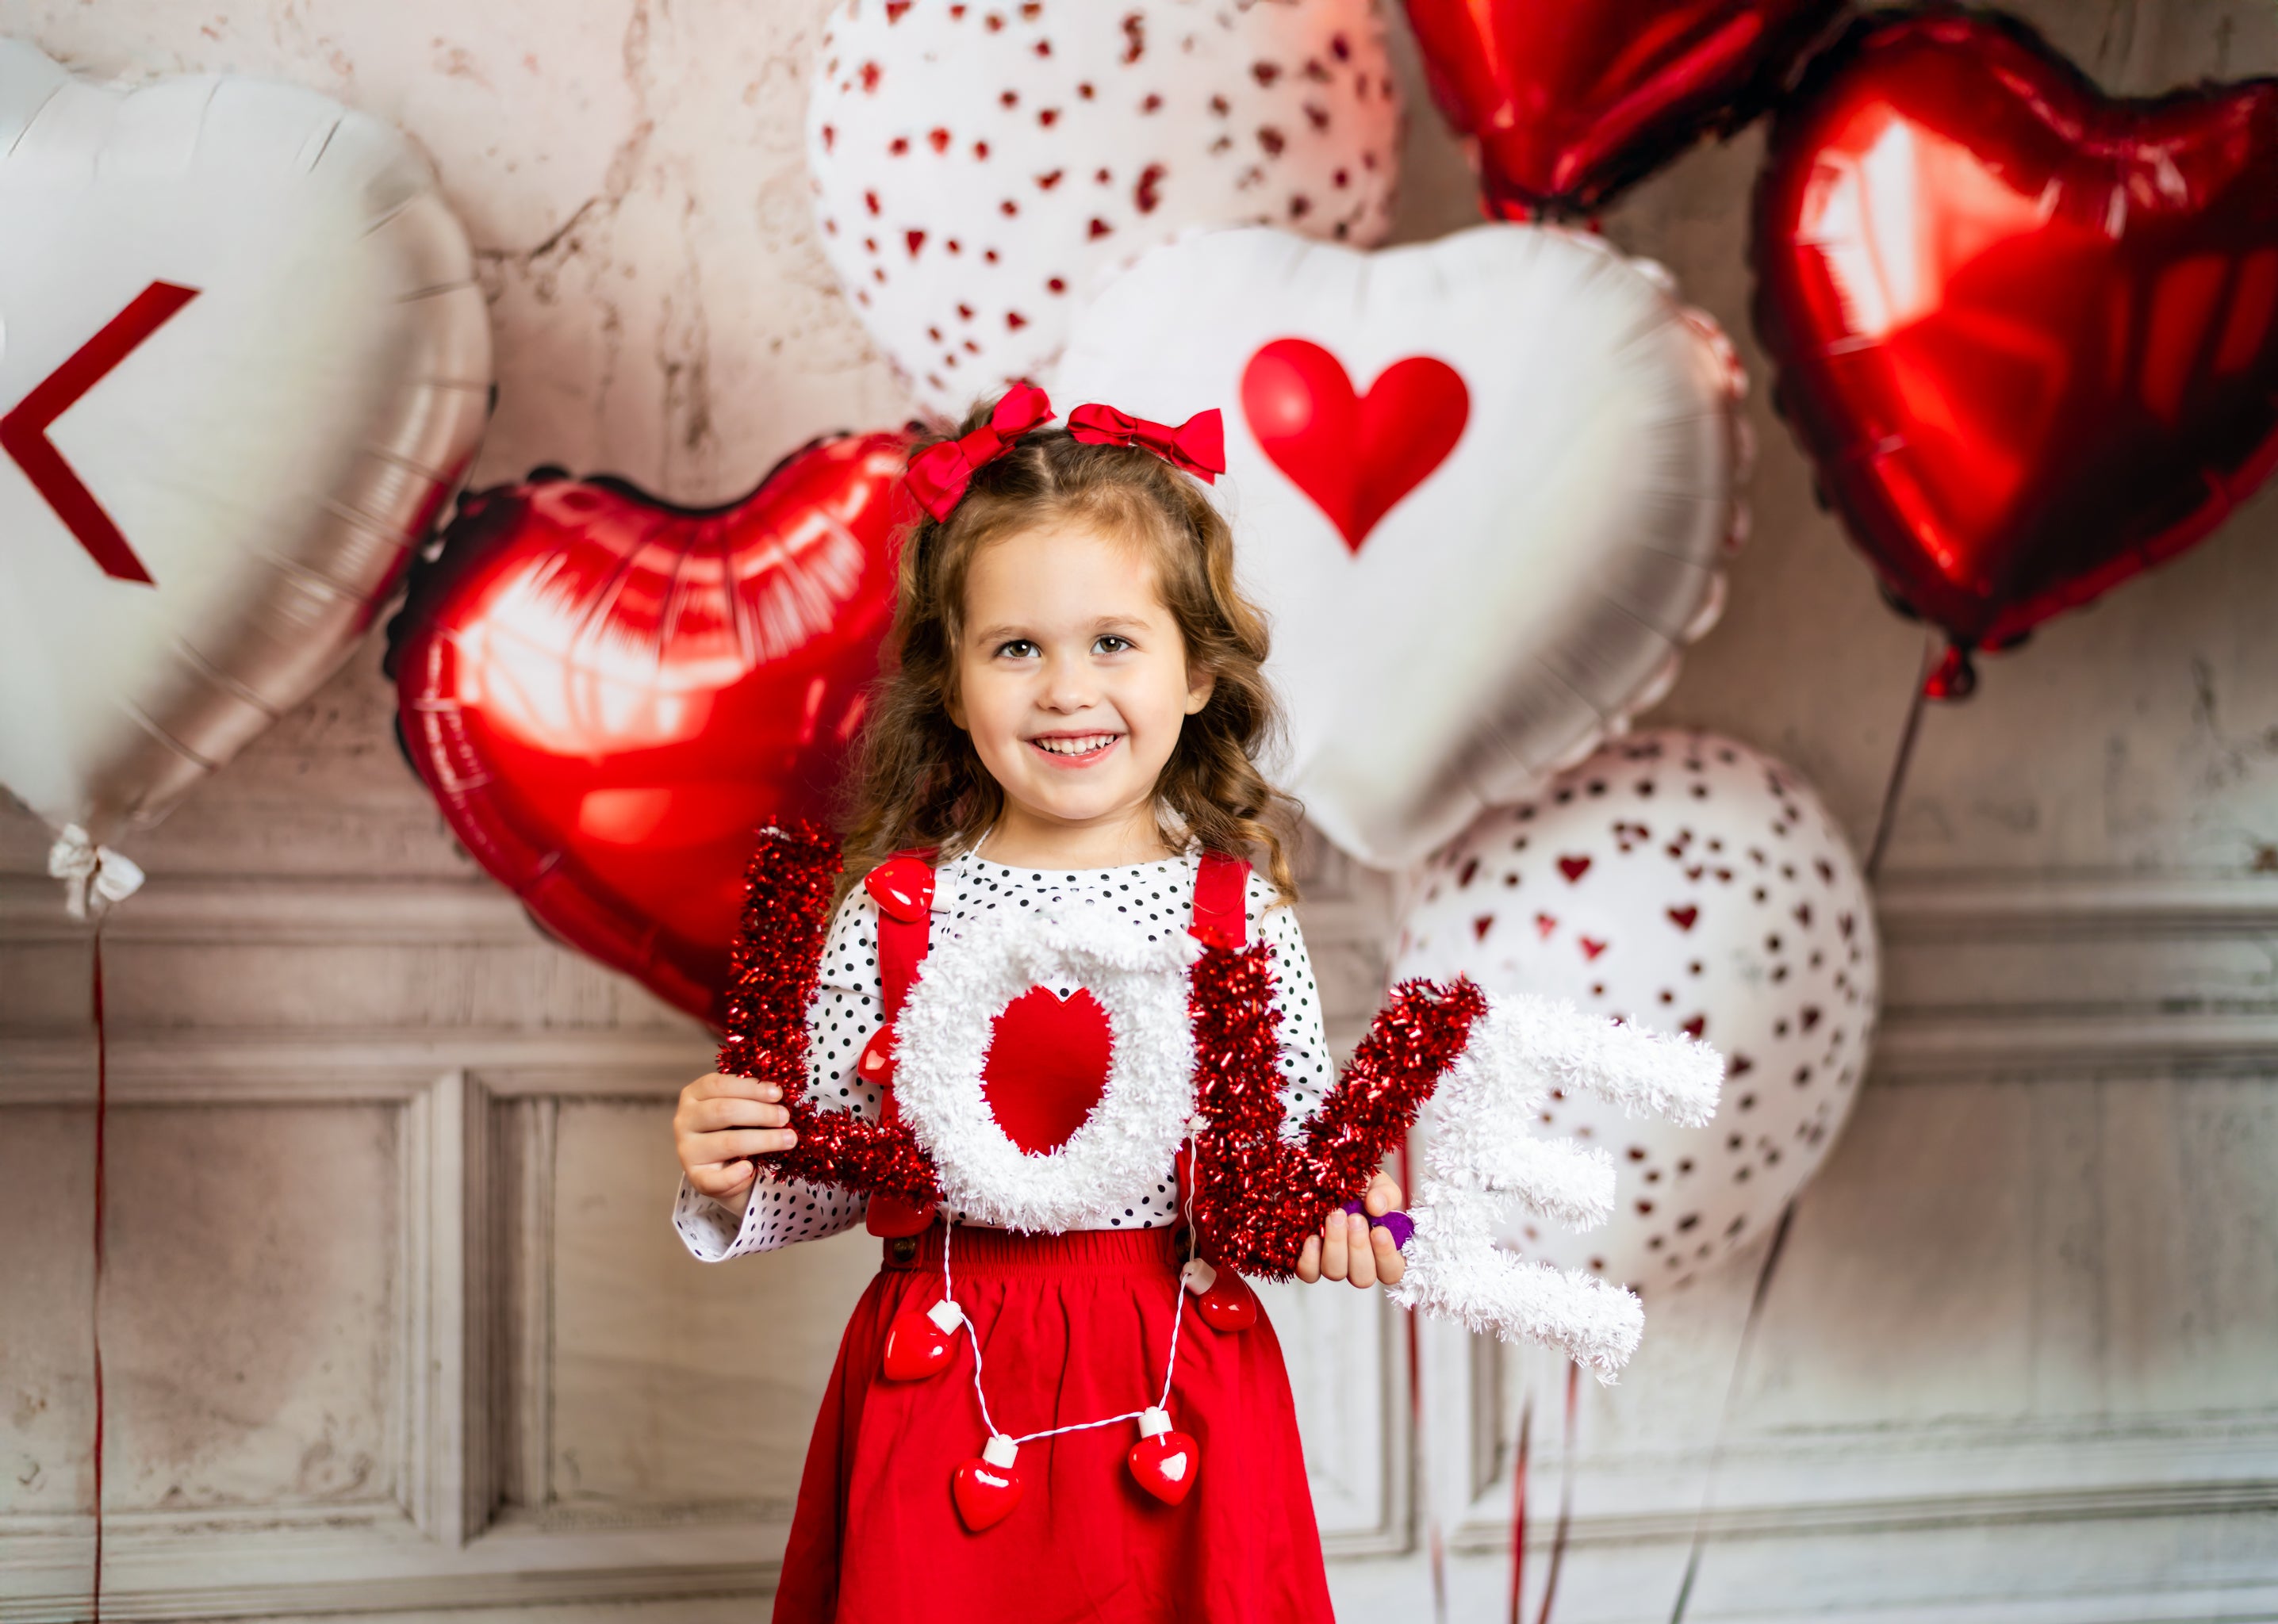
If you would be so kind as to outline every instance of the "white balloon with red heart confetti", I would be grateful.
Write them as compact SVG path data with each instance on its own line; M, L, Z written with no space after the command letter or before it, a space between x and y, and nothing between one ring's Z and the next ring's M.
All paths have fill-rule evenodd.
M1185 0L841 0L827 18L810 91L806 149L822 248L868 330L927 413L952 421L1013 377L1041 377L1060 353L1076 301L1148 249L1196 226L1267 223L1319 240L1372 246L1389 231L1403 113L1376 0L1276 0L1275 4L1223 5Z
M1592 1272L1644 1292L1679 1284L1764 1237L1823 1158L1852 1109L1865 1073L1877 1012L1879 949L1869 890L1844 837L1810 788L1788 766L1745 744L1705 732L1643 732L1611 743L1528 800L1490 810L1426 864L1395 955L1396 978L1469 976L1489 991L1563 996L1586 1011L1705 1039L1725 1057L1728 1071L1717 1114L1705 1128L1631 1118L1593 1097L1553 1094L1541 1103L1536 1131L1604 1149L1617 1169L1617 1208L1606 1225L1578 1234L1523 1212L1509 1216L1502 1239L1523 1255Z

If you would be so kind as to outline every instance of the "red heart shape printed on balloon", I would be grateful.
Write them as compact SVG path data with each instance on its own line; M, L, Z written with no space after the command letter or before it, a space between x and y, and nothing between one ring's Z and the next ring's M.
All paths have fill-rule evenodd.
M1173 1430L1143 1438L1129 1450L1127 1461L1131 1474L1144 1491L1166 1505L1176 1506L1190 1494L1198 1475L1199 1450L1195 1439L1183 1432Z
M1477 139L1481 184L1491 207L1513 218L1548 210L1594 211L1625 186L1660 166L1711 129L1732 130L1746 123L1837 6L1836 0L1406 0L1435 101L1459 133Z
M1020 1502L1024 1486L1017 1465L999 1468L978 1457L962 1463L952 1475L952 1496L961 1521L971 1533L981 1533L1008 1518Z
M2278 455L2278 81L2261 80L2135 103L2108 99L2029 28L1989 12L1863 18L1813 69L1781 116L1759 188L1754 246L1759 332L1781 370L1777 396L1831 498L1892 594L1966 646L2010 641L2050 615L2088 600L2202 538L2267 477Z
M1411 355L1387 366L1365 393L1357 394L1345 367L1330 350L1309 340L1285 337L1268 342L1253 354L1242 374L1240 396L1250 429L1268 458L1335 524L1351 552L1357 553L1380 518L1444 461L1460 440L1470 410L1470 393L1457 370L1433 356Z
M1081 1126L1105 1093L1112 1052L1111 1029L1105 1011L1088 989L1078 988L1066 1000L1040 986L1014 999L996 1018L982 1078L984 1098L1006 1136L1028 1154L1046 1155L1066 1142Z
M745 498L715 509L677 508L615 479L576 480L547 472L466 498L435 560L419 566L406 607L391 626L387 669L398 685L400 740L460 842L552 934L717 1025L754 828L771 816L827 814L895 601L892 535L913 509L900 484L907 442L897 434L824 439L792 455Z

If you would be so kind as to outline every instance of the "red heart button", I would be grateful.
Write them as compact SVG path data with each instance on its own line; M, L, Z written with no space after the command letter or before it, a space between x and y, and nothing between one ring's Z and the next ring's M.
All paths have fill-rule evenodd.
M952 1475L952 1492L959 1516L969 1531L978 1534L1004 1521L1019 1506L1024 1487L1017 1464L998 1467L982 1458L973 1458L961 1464Z
M997 1120L1012 1141L1030 1154L1049 1155L1076 1132L1104 1094L1112 1054L1111 1029L1105 1010L1087 989L1078 989L1064 1002L1047 987L1034 987L1007 1005L996 1019L982 1075L983 1093Z
M771 815L827 816L894 604L893 534L911 506L900 489L906 440L883 434L822 440L791 457L745 499L715 510L675 508L615 479L577 480L546 472L466 498L436 560L417 567L406 607L391 626L387 668L399 688L399 739L460 842L553 934L716 1025L755 827Z
M1456 370L1434 357L1410 356L1387 366L1365 394L1357 394L1346 369L1332 352L1309 340L1285 337L1267 342L1252 355L1243 371L1241 390L1244 417L1265 454L1321 509L1356 554L1380 518L1446 460L1461 437L1469 416L1469 391Z
M2030 29L1995 13L1938 10L1866 16L1821 59L1781 114L1756 194L1757 327L1780 372L1777 396L1832 500L1892 594L1966 646L2001 644L2193 544L2235 508L2278 461L2278 81L2259 80L2135 103L2109 100Z
M1128 1465L1132 1475L1144 1491L1167 1505L1177 1506L1192 1491L1199 1470L1199 1449L1194 1439L1182 1432L1172 1430L1141 1438L1128 1452Z

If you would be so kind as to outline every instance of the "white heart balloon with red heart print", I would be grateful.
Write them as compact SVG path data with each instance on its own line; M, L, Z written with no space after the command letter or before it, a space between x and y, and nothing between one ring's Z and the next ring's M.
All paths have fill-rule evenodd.
M1678 1283L1764 1236L1826 1154L1858 1097L1877 1015L1879 959L1872 899L1842 834L1810 788L1782 763L1729 738L1677 730L1642 732L1611 743L1554 781L1540 796L1488 812L1426 865L1395 959L1395 978L1468 976L1490 992L1562 996L1586 1011L1703 1039L1724 1058L1727 1074L1716 1117L1703 1128L1637 1118L1583 1094L1555 1094L1542 1106L1541 1137L1574 1139L1610 1154L1616 1172L1617 1206L1607 1224L1579 1234L1532 1216L1513 1221L1502 1239L1523 1254L1642 1289Z
M1288 783L1330 838L1360 859L1388 867L1410 863L1462 830L1482 808L1534 789L1667 690L1684 645L1711 624L1723 599L1722 560L1742 532L1747 436L1737 406L1746 381L1731 346L1708 316L1679 302L1661 268L1625 258L1597 237L1550 227L1489 225L1433 243L1362 254L1261 229L1205 233L1150 253L1081 312L1052 391L1063 410L1093 399L1170 423L1210 407L1225 411L1229 474L1215 489L1234 525L1242 579L1273 616L1274 674L1290 710Z
M0 40L0 782L54 825L80 825L96 841L149 823L340 666L401 582L411 553L469 467L488 413L492 357L489 323L465 239L420 158L397 131L306 89L234 78L174 77L124 94L79 80L29 45Z
M808 155L822 248L868 329L927 412L952 421L1013 378L1040 376L1059 353L1075 299L1149 248L1196 225L1274 223L1319 239L1372 244L1388 230L1403 116L1376 0L843 0L828 17L809 94Z

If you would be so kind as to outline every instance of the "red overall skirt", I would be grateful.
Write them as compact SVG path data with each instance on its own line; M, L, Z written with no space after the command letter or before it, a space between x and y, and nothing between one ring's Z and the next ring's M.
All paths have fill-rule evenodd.
M943 1247L947 1240L957 1300L982 1350L990 1414L1013 1437L1149 1407L1161 1394L1186 1249L1184 1230L1107 1230L1036 1236L961 1224L947 1234L938 1218L920 1233L886 1241L884 1261L847 1325L810 1444L772 1616L788 1624L1326 1624L1333 1617L1288 1376L1276 1336L1263 1312L1247 1331L1214 1330L1186 1303L1168 1406L1174 1427L1196 1439L1199 1460L1193 1491L1176 1506L1156 1500L1130 1475L1125 1457L1140 1435L1130 1420L1021 1444L1017 1464L1024 1491L1012 1515L980 1534L967 1532L952 1504L952 1474L979 1455L989 1434L975 1393L973 1352L962 1330L947 1368L916 1382L886 1379L880 1368L887 1330L903 1311L922 1311L944 1297ZM1196 920L1242 937L1244 864L1206 858L1196 896ZM902 922L881 910L881 964L890 1022L914 967L909 936L930 913L929 884ZM1043 1056L1034 1073L1045 1086L1056 1069ZM991 1054L992 1074L1013 1057Z

